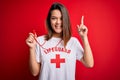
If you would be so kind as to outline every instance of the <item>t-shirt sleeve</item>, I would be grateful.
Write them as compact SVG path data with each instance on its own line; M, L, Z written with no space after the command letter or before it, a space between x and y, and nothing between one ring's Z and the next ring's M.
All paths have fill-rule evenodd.
M40 47L37 43L36 48L36 60L39 64L40 63L40 59L41 57L40 58L41 51Z
M77 38L76 38L75 42L76 40L75 44L76 42L76 59L80 61L83 56L84 51L82 46Z

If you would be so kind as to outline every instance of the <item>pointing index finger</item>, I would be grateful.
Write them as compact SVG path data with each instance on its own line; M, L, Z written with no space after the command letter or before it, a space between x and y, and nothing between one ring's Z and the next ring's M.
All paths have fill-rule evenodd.
M84 23L84 16L82 16L81 21L82 26Z

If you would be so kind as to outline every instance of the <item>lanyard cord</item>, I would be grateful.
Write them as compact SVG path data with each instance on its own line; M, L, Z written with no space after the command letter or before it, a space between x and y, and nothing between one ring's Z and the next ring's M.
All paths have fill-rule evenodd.
M45 49L47 49L42 46L47 42L45 40L44 43L41 45L36 38L36 34L35 30L33 30L34 38L37 43L41 48ZM62 39L57 43L58 44L54 47L56 47L61 43Z

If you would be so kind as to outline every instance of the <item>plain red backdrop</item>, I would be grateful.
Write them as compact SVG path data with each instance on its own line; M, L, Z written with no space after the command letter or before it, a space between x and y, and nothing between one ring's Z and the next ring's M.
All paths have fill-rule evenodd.
M28 62L29 60L29 51L27 45L25 44L25 40L27 37L29 32L31 32L34 28L38 34L38 35L42 35L46 33L45 24L45 20L49 9L51 4L54 2L60 2L66 6L69 12L70 17L71 21L72 29L73 36L77 36L81 43L81 40L76 30L76 25L81 23L80 22L81 16L84 15L84 21L89 30L88 35L90 44L92 49L95 62L94 68L90 69L89 69L85 67L79 62L77 62L76 71L76 80L120 80L120 61L119 63L120 57L120 47L119 49L120 41L119 43L120 39L119 33L120 29L120 21L119 23L120 17L120 4L119 0L107 0L109 1L101 0L63 0L65 1L59 0L60 1L52 0L22 0L2 0L4 1L0 1L0 29L1 27L0 36L0 80L37 80L38 76L34 77L30 74Z

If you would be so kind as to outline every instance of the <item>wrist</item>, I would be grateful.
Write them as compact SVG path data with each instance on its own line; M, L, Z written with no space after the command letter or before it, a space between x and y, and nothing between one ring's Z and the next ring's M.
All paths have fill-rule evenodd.
M31 51L35 51L35 47L30 47L29 51L30 50Z
M88 40L87 34L86 36L82 36L82 41L84 41Z
M82 41L84 45L87 45L89 43L88 38L89 37L86 36L82 37Z

